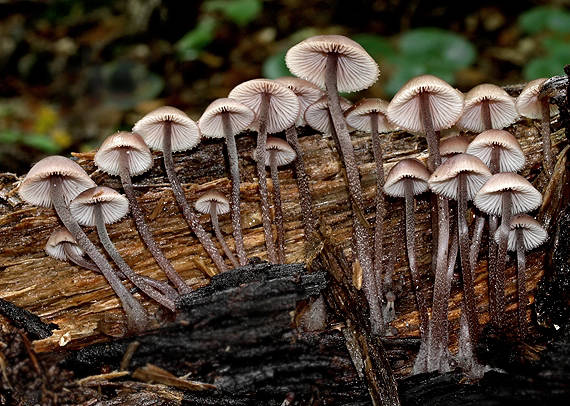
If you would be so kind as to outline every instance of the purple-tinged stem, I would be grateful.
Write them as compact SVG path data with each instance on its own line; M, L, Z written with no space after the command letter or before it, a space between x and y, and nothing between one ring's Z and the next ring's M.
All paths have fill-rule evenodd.
M494 238L498 225L498 216L493 215L489 215L489 259L488 263L489 285L489 312L491 321L496 327L500 327L502 324L502 314L497 310L501 306L498 302L503 303L502 306L504 308L504 291L499 288L500 285L504 286L504 279L502 283L499 279L500 277L497 272L497 254L498 246ZM500 164L500 149L496 146L492 146L490 163L489 167L491 174L495 174L499 172Z
M498 313L497 318L498 323L496 327L502 327L503 316L505 309L504 291L505 287L505 273L507 254L507 249L508 237L512 214L512 195L510 191L507 191L502 193L502 211L501 224L499 228L499 237L497 255L497 277L496 281L497 293L497 307L496 312Z
M235 269L240 266L236 258L226 243L219 226L218 216L215 204L211 204L210 209L210 215L212 226L214 230L216 236L223 250L226 255L230 260Z
M544 166L546 169L548 176L552 175L554 167L554 163L552 153L550 135L550 106L548 97L545 97L540 100L541 104L541 114L542 112L541 128L543 148Z
M429 102L429 94L423 91L420 95L420 114L423 124L428 147L429 158L428 159L428 168L432 173L441 163L441 157L439 151L439 140L436 135L433 125L432 117Z
M285 264L284 244L285 234L284 236L283 216L281 198L277 161L275 159L274 152L269 152L270 172L273 185L273 199L275 215L274 219L277 231L277 245L278 259L280 264Z
M515 232L516 234L517 267L518 299L518 317L520 336L521 340L525 339L527 334L528 328L527 324L526 309L528 301L528 296L526 288L526 261L525 250L523 240L523 229L517 228Z
M383 266L383 256L384 252L383 248L384 228L385 206L385 201L383 192L384 180L383 157L382 149L378 132L378 113L370 113L372 146L374 158L376 166L376 212L374 238L374 273L377 283L377 293L380 298L383 294L382 284Z
M472 272L473 276L476 269L480 248L482 237L484 230L485 220L486 222L485 216L477 214L474 227L473 234L471 240L471 244L469 256L469 262L471 266Z
M484 130L488 130L493 128L492 125L490 110L489 101L486 99L482 101L481 106L482 121L483 121Z

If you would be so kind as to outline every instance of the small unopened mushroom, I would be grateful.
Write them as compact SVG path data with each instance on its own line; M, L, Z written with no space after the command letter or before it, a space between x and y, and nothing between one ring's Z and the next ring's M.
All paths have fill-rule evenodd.
M195 207L198 212L205 214L209 214L211 219L212 227L219 242L223 250L232 263L235 269L240 266L240 265L236 258L226 243L219 226L218 216L230 212L230 205L228 199L221 193L215 190L209 190L200 196L195 203Z

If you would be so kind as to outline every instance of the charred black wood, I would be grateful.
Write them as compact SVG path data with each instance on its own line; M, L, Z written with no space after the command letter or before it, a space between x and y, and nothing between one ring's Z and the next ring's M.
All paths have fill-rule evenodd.
M36 315L28 311L17 306L10 302L0 298L0 313L8 319L16 327L21 328L29 334L31 339L43 339L52 335L52 330L57 329L57 325L53 323L46 324Z

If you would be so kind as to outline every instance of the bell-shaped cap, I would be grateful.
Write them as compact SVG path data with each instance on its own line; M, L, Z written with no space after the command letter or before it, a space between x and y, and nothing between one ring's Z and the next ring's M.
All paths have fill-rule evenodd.
M297 120L299 113L299 102L297 97L293 91L273 80L265 79L254 79L242 83L233 88L229 94L229 98L238 100L254 111L256 115L259 115L262 100L264 94L269 95L269 102L267 120L267 133L274 133L282 131L292 126Z
M405 189L404 182L410 179L413 183L413 191L414 195L420 194L428 190L428 182L430 174L425 165L419 160L412 158L407 158L400 161L390 169L387 175L384 187L384 192L388 195L396 197L405 197Z
M507 249L510 251L516 251L517 235L516 230L522 230L523 246L525 251L531 250L541 245L547 238L547 233L540 223L539 223L532 217L526 214L519 214L511 218L510 228L508 236L508 240ZM500 234L500 229L497 229L494 237L496 242L498 243Z
M285 59L288 68L294 75L307 80L324 89L325 85L326 62L329 54L334 54L338 56L337 71L337 87L339 92L353 92L368 88L376 82L379 74L378 66L374 60L364 49L361 45L346 37L339 35L318 35L307 39L297 44L288 50Z
M480 159L472 155L463 153L451 157L439 166L433 173L429 179L429 186L432 191L449 199L458 200L459 184L459 175L462 174L466 180L466 196L467 200L472 200L474 196L482 186L491 176L489 169Z
M121 131L107 137L95 155L94 159L95 163L99 169L113 176L118 176L120 171L120 150L126 151L127 157L128 169L131 176L139 175L147 171L152 167L153 163L152 153L140 135L136 133Z
M442 160L444 160L458 154L465 153L471 141L471 138L467 136L455 135L442 139L440 142L439 149Z
M437 131L453 126L457 121L463 112L463 94L449 85L448 83L437 77L430 75L423 75L411 79L398 91L389 104L387 114L389 120L399 127L405 130L416 133L425 133L424 125L420 113L420 98L421 94L428 94L429 110L431 114L434 130Z
M197 200L194 205L197 211L204 214L210 214L212 206L214 206L217 214L220 215L228 213L230 211L230 207L229 200L221 192L212 189L202 194Z
M293 149L285 140L275 137L268 137L266 143L266 149L267 151L265 163L266 166L270 166L271 162L271 159L275 159L277 166L282 166L287 165L292 162L296 159L296 153ZM253 158L257 161L256 150L255 149Z
M47 207L51 207L52 201L50 194L52 187L51 179L56 176L61 178L62 184L63 196L66 202L70 201L81 192L90 187L96 186L95 182L86 173L77 163L67 158L60 156L49 156L41 160L34 165L28 173L20 185L18 192L21 198L28 203L36 206Z
M304 117L304 113L307 107L315 102L324 95L323 91L319 87L308 81L300 78L288 76L275 79L275 81L293 91L298 98L300 108L299 112L299 116L295 125L305 125Z
M348 124L356 130L371 133L371 123L372 117L377 120L378 133L394 131L397 127L387 120L387 114L388 102L378 98L366 98L359 101L345 112L345 117Z
M163 151L163 141L165 125L170 122L171 128L171 146L172 152L187 150L195 147L200 141L200 133L197 124L183 112L175 107L168 106L164 106L154 110L146 115L136 123L133 128L133 132L140 134L150 148L154 150Z
M304 117L307 124L317 131L327 134L331 132L331 121L328 103L328 97L325 95L314 103L307 107ZM340 96L340 106L342 111L345 112L351 107L351 103L346 99Z
M539 98L541 89L543 84L547 79L545 77L528 82L516 99L515 103L518 113L522 116L533 119L542 119L542 104ZM550 112L551 115L556 114L558 110L557 106L553 104L549 104Z
M511 211L513 215L534 210L540 206L542 199L540 192L532 186L532 184L523 177L517 174L509 172L503 172L491 176L488 181L484 184L474 198L474 203L477 208L483 212L492 215L500 216L502 212L502 194L509 191L512 195L512 206Z
M77 196L70 204L70 209L73 216L80 225L87 226L93 226L96 224L95 215L95 206L100 204L103 217L104 224L110 224L122 219L127 213L129 208L128 199L113 189L107 187L97 186L86 190Z
M223 138L226 136L223 123L223 115L226 114L229 120L231 135L235 136L249 127L253 122L255 118L255 113L249 107L237 100L229 98L221 98L212 102L206 109L200 118L198 124L201 134L206 137L213 138Z
M65 227L59 227L53 231L48 240L45 247L45 251L47 255L58 260L64 261L68 259L64 249L64 243L69 243L68 247L78 256L83 256L83 251L77 244L76 240L72 235Z
M499 172L516 172L522 169L525 163L525 157L518 141L512 134L504 130L499 130L491 129L481 133L474 138L469 145L466 151L467 153L478 157L489 167L490 165L493 148L498 148L499 154Z
M489 106L492 129L501 129L510 125L516 121L518 117L515 105L514 99L505 92L501 87L491 84L481 84L471 89L465 96L465 105L463 113L457 124L460 128L475 132L481 132L486 129L483 121L482 110L482 105L484 101L488 102Z

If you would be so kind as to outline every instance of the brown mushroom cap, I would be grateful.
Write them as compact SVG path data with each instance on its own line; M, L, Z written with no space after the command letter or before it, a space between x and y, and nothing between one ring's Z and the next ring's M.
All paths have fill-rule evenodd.
M63 243L68 243L70 244L69 248L78 256L83 256L83 251L77 244L76 240L66 228L62 227L59 227L53 231L48 240L45 247L45 251L47 255L58 260L64 261L67 260L67 256L64 250Z
M92 226L96 225L94 205L101 205L103 217L105 224L111 224L123 218L128 212L129 207L127 198L122 195L113 189L101 186L97 186L86 190L77 196L70 204L70 209L73 216L80 225L87 226Z
M62 188L64 192L64 198L67 203L84 190L96 185L95 183L79 165L67 158L60 156L49 156L41 160L34 165L21 183L18 191L21 198L28 203L36 206L49 207L53 204L50 195L50 190L52 187L51 176L59 176L62 180Z
M266 148L267 152L265 165L270 167L270 153L268 153L273 151L277 166L282 166L287 165L292 162L296 159L296 153L293 149L285 140L275 137L267 137ZM254 159L257 160L256 151L254 151Z
M325 95L314 103L307 107L304 116L306 123L314 129L325 134L330 133L331 128L330 126L331 122L330 118L328 102L328 97ZM343 112L347 111L351 106L351 102L340 96L340 107Z
M472 140L467 149L466 153L479 157L486 165L490 165L492 151L493 147L499 147L499 172L516 172L523 168L525 163L525 157L518 141L512 134L504 130L499 130L491 129L481 133Z
M398 91L389 104L387 114L389 120L393 123L401 128L411 132L421 133L425 132L423 123L420 114L420 102L419 97L421 93L427 92L429 95L429 104L432 117L434 131L438 131L452 126L457 122L463 111L463 94L449 85L448 83L432 75L423 75L411 79Z
M119 161L120 151L125 150L128 156L128 168L131 176L135 176L144 173L152 167L153 163L152 153L140 135L136 133L121 131L107 137L95 155L94 160L98 168L107 173L113 176L119 175L120 169Z
M519 214L511 218L510 229L508 236L508 242L507 249L510 251L515 251L517 242L516 229L522 229L523 241L524 250L529 251L541 245L547 238L547 233L540 223L538 222L532 217L526 214ZM497 242L499 242L500 230L497 230L494 237Z
M345 117L348 124L357 130L369 133L372 131L371 126L371 121L370 114L376 114L378 125L378 132L385 132L394 131L397 127L387 120L387 114L388 102L377 98L365 98L356 103L345 112Z
M456 135L445 138L440 141L439 151L442 158L448 158L454 155L458 154L465 153L471 141L471 138L467 136Z
M325 75L327 55L332 52L338 56L337 79L337 87L340 92L353 92L368 88L376 82L379 74L378 66L372 57L356 42L346 37L338 35L318 35L307 39L297 44L288 50L285 59L288 68L294 75L307 80L322 88L325 88Z
M164 126L166 122L171 122L171 144L172 152L187 150L195 147L200 141L200 133L197 124L192 120L183 112L175 107L168 106L164 106L154 110L146 115L136 123L133 128L133 132L140 134L150 148L154 150L162 151L163 146Z
M431 190L438 195L442 195L448 199L458 200L458 175L462 174L466 177L467 193L466 200L472 200L474 196L486 181L491 177L491 173L486 165L478 158L472 155L463 153L451 157L439 166L433 173L429 179L428 183Z
M199 120L198 125L203 136L213 138L225 138L223 122L223 114L228 113L231 130L232 135L236 135L248 128L254 122L255 116L254 111L239 101L231 98L221 98L212 102L206 109Z
M502 193L509 190L512 194L512 215L532 211L540 206L542 199L540 192L534 188L530 182L520 175L510 172L503 172L491 176L488 181L484 184L474 198L475 206L485 213L500 216L502 211Z
M428 182L430 174L425 165L419 160L412 158L407 158L400 161L390 169L387 175L384 187L384 192L390 196L399 197L405 197L404 179L410 179L413 181L413 191L414 195L420 194L428 190Z
M542 85L547 80L545 77L528 82L516 99L515 103L518 113L522 116L533 119L538 119L542 118L542 106L539 97ZM558 109L556 105L550 104L550 114L552 115L557 113Z
M270 95L269 101L267 123L267 132L270 133L280 132L292 126L297 120L299 113L299 102L297 97L293 91L275 81L266 79L254 79L242 83L233 88L229 94L229 98L235 99L246 105L258 115L260 110L263 93Z
M501 87L491 84L481 84L471 89L465 96L465 105L463 113L456 125L460 128L476 132L481 132L485 130L482 115L482 102L486 100L489 102L489 106L492 128L496 129L500 129L508 126L516 121L518 116L515 106L514 99L505 92Z
M215 204L216 212L219 215L225 214L230 211L230 207L229 202L225 195L220 192L216 190L208 190L199 197L194 204L197 211L204 214L210 214L210 211L212 204Z
M284 86L285 86L294 92L298 98L300 108L300 112L296 124L301 125L305 124L304 117L304 113L307 107L317 101L321 97L323 96L323 92L319 87L308 81L300 78L289 76L278 78L274 80Z

